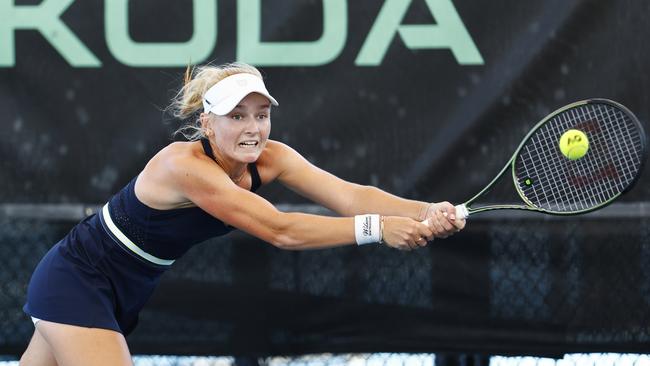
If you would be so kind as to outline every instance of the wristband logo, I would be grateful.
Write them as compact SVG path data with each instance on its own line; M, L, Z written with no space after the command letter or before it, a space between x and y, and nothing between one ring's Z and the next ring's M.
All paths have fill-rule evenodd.
M405 47L412 50L423 49L445 49L450 50L459 65L481 65L485 62L451 0L385 0L365 38L354 62L355 66L379 66L384 59L391 43L399 35ZM348 0L322 0L322 34L318 40L306 42L262 42L262 9L261 0L236 0L236 60L259 66L316 66L328 64L340 56L345 46L348 36ZM103 21L96 21L92 24L104 24L103 31L110 54L122 64L133 67L184 67L190 61L197 64L215 57L214 52L217 41L217 0L192 0L192 35L186 42L134 42L129 32L129 22L138 20L129 18L129 0L104 0ZM16 60L15 31L20 30L36 30L73 67L101 68L102 62L60 18L76 0L42 0L39 5L16 5L12 0L0 0L0 67L14 67ZM402 24L411 5L414 1L425 2L436 24ZM84 29L84 33L101 32L101 29Z
M362 228L362 232L364 236L372 237L372 221L370 216L366 216L364 219L363 225Z

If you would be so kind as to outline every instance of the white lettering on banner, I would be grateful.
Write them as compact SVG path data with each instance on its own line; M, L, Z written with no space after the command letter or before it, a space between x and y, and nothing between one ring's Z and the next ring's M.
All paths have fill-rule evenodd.
M385 0L367 36L355 61L356 66L377 66L381 64L393 39L399 35L408 49L449 49L460 65L480 65L484 63L483 58L457 12L451 0ZM344 48L348 33L348 0L322 0L323 12L323 32L318 40L310 42L261 42L261 31L262 27L261 0L237 0L237 60L260 66L317 66L329 63L338 57ZM104 31L109 51L120 62L131 67L181 67L189 62L200 63L207 60L212 56L217 40L217 0L193 0L193 33L187 42L134 42L129 34L129 0L104 0ZM101 67L102 63L61 19L62 15L76 0L44 0L38 5L15 5L14 0L0 0L0 67L14 67L16 62L15 31L20 30L36 30L52 45L72 67ZM435 25L418 25L401 24L412 1L424 1L436 21Z

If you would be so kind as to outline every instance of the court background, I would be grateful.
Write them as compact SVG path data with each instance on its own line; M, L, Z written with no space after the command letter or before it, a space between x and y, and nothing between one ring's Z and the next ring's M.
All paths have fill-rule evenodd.
M324 19L335 19L342 5L345 17L330 24L345 36L340 49L330 60L307 66L289 57L272 66L266 49L259 58L268 88L281 104L272 111L272 138L287 143L318 166L345 179L416 199L460 202L484 186L503 165L527 131L550 111L577 100L598 96L619 101L635 112L647 130L649 96L647 22L650 4L639 1L599 1L491 2L426 0L358 1L213 1L168 0L162 1L116 1L128 7L128 34L134 42L186 42L194 35L192 9L213 5L216 38L202 62L221 63L241 59L242 34L255 27L254 17L237 15L261 4L260 42L301 42L327 48L315 43L325 32ZM241 232L207 241L177 262L143 312L139 328L128 339L133 354L222 355L256 358L278 355L391 352L436 353L439 360L458 360L467 355L530 355L556 357L575 352L647 352L649 336L650 269L649 186L646 171L633 191L615 204L597 213L563 220L529 213L478 214L463 233L408 254L379 246L354 247L308 252L284 252ZM20 355L34 328L21 310L29 277L41 256L84 216L95 211L134 176L157 150L173 141L171 133L179 124L162 111L181 82L185 56L175 65L130 65L117 58L108 43L108 1L69 1L59 20L100 60L101 66L73 66L52 43L67 41L60 27L49 31L48 38L33 29L14 29L7 25L21 20L16 8L38 6L39 1L0 2L0 56L15 52L15 64L0 67L0 167L0 256L4 259L0 275L0 354ZM376 65L359 65L360 55L384 7L408 4L408 11L396 24L423 26L444 42L459 36L441 31L456 12L483 61L460 61L450 47L427 48L427 37L409 37L408 27L390 35L385 54ZM328 213L276 184L262 189L261 194L284 210ZM504 189L494 197L513 200ZM408 42L416 39L425 44L418 48ZM161 62L152 56L143 62Z

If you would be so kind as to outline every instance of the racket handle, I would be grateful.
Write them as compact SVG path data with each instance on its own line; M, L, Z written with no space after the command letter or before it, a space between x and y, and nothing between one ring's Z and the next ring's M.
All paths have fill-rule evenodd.
M466 208L465 204L460 204L455 206L456 214L456 218L459 219L464 219L468 217L469 215L469 213L467 207Z
M457 219L464 219L468 217L469 213L465 205L464 204L460 204L455 206L456 215L455 215ZM428 224L428 220L426 219L422 221L421 222L421 223L426 224Z

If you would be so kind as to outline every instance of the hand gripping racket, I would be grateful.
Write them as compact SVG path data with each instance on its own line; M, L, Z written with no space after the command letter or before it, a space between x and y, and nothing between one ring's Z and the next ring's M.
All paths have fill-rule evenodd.
M456 217L463 218L475 213L501 209L514 209L535 211L557 215L573 215L585 213L604 207L632 188L639 176L646 157L646 136L642 126L634 114L621 104L605 99L590 99L570 104L555 111L543 119L528 133L505 166L484 189L464 203L456 206ZM498 179L510 171L515 189L523 204L498 204L473 207L472 204L490 190ZM580 148L568 152L572 145Z

